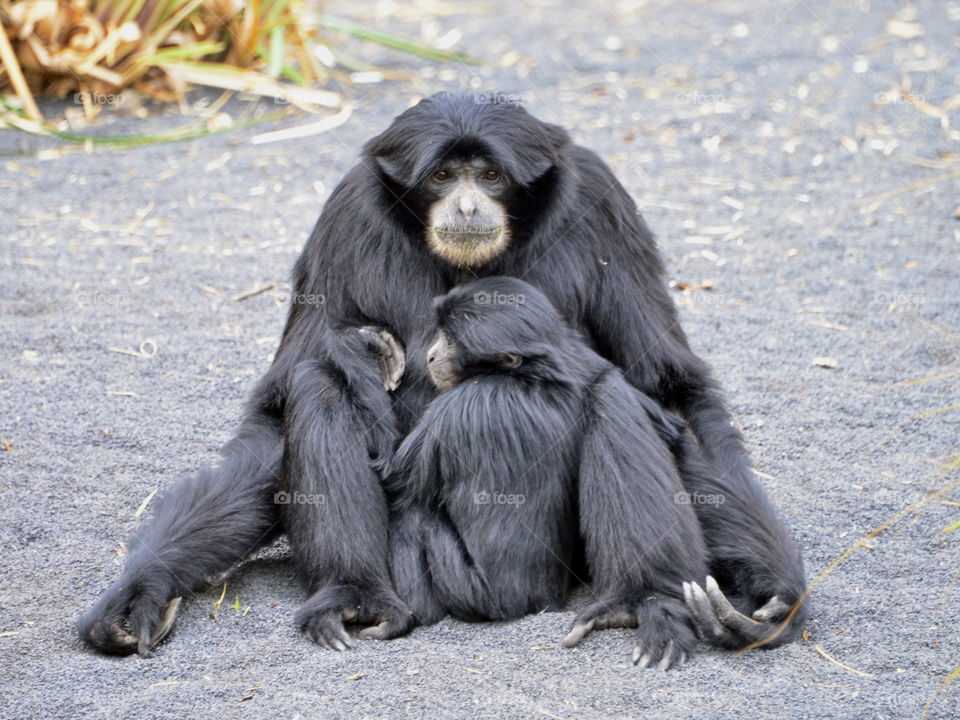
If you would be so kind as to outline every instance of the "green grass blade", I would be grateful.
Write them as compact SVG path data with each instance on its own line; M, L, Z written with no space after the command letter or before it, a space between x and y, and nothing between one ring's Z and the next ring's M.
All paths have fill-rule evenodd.
M268 72L271 77L277 77L280 73L283 66L284 50L284 38L285 28L281 25L276 25L270 32L270 41L268 65Z
M262 26L269 28L284 11L290 3L290 0L276 0L264 11L262 11L262 17L261 22Z
M387 47L427 59L442 61L457 62L472 65L480 65L481 62L468 56L452 52L439 50L419 45L395 36L340 18L326 15L322 15L317 18L320 25L328 29L342 31L361 39L372 41Z
M222 52L226 47L225 43L204 41L188 45L165 48L158 50L143 60L149 65L162 65L167 62L185 60L195 60L205 56Z
M299 85L304 86L307 84L304 77L295 67L284 65L281 69L281 76Z
M101 146L107 149L129 149L157 144L189 140L256 125L278 119L284 114L284 110L280 110L260 116L246 119L236 123L232 127L213 130L208 129L203 121L196 121L174 129L157 133L105 135L96 136L60 130L48 125L42 125L23 117L21 113L8 102L5 96L0 95L0 104L6 111L0 118L0 122L5 121L7 125L33 135L56 138L70 145L86 145Z
M285 64L281 64L279 76L290 80L299 85L304 86L307 84L303 76L296 67ZM258 46L255 52L256 56L268 63L270 59L268 52L262 46Z
M151 145L190 140L248 127L278 119L285 111L281 110L272 113L238 122L229 128L210 130L202 123L193 123L171 130L157 133L101 136L86 135L67 131L51 130L49 134L71 144L84 144L89 142L95 145L121 149L129 149Z

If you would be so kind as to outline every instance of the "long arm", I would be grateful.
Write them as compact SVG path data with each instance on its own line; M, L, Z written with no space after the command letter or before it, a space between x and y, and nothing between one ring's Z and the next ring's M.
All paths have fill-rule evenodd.
M82 638L93 647L112 654L148 653L171 630L180 598L192 593L279 533L279 521L273 499L280 462L280 425L275 417L254 408L247 416L233 440L224 448L222 462L180 482L158 502L154 517L133 537L123 573L77 623Z
M377 470L388 462L398 437L389 395L367 337L351 329L332 339L324 360L303 361L294 368L284 422L285 450L281 497L284 521L295 557L313 594L295 616L298 624L316 643L339 650L351 644L343 625L344 621L372 626L361 634L365 637L390 638L407 631L413 622L409 611L392 590L387 563L388 516L385 496Z
M295 368L305 360L323 360L341 366L329 353L337 350L327 342L332 330L388 319L390 312L400 318L413 301L404 302L402 291L405 285L357 255L378 246L386 247L392 241L373 220L379 216L363 191L363 174L359 169L348 175L333 193L295 269L293 297L287 323L276 359L252 395L247 418L225 451L222 462L176 485L159 505L156 514L137 535L123 574L79 621L79 632L86 642L100 651L123 654L149 651L171 628L179 597L202 585L207 578L225 571L277 531L279 514L274 499L283 456L283 418ZM405 264L383 251L382 264L409 274ZM342 536L353 534L346 515L337 526ZM362 215L372 221L361 225L368 236L358 236L356 218ZM331 423L349 422L354 410L347 409ZM371 297L366 313L358 307L357 298ZM315 448L305 448L322 464L328 460ZM371 509L372 513L385 512L382 499ZM423 284L424 304L429 304L430 289ZM383 288L394 288L395 296L386 296Z
M684 590L701 635L713 644L734 649L753 643L772 648L794 640L802 630L808 615L808 602L798 602L804 590L803 566L799 551L757 483L728 483L705 458L700 443L688 432L684 432L673 447L687 496L695 509L708 544L711 576L703 587L691 581Z
M683 661L696 645L690 615L683 601L683 581L706 572L706 553L698 521L691 507L684 500L683 489L668 447L661 441L636 391L627 384L618 370L611 369L591 386L586 432L582 443L579 480L580 529L585 545L585 553L597 601L578 618L566 643L571 646L597 625L610 626L612 617L625 617L623 624L638 627L634 661L645 665L657 662L666 668Z
M179 482L159 497L154 514L128 543L132 549L121 575L77 622L81 637L95 649L112 654L148 653L168 634L173 625L180 600L230 568L280 532L279 508L274 502L282 460L282 415L291 363L312 350L303 333L290 332L289 326L276 361L257 385L248 404L247 413L234 438L225 446L221 462Z
M611 259L602 268L586 323L599 352L621 368L631 384L682 414L695 435L702 457L699 471L683 474L687 491L727 497L725 504L697 508L711 559L711 571L717 575L722 592L736 598L747 615L758 611L764 622L778 622L802 599L805 589L803 566L798 548L773 509L753 473L740 433L735 429L720 392L705 363L691 352L662 279L663 269L656 253L652 237L639 217L631 213L620 218L628 233L611 251ZM717 622L728 608L714 607L712 621L697 624L708 638L714 639ZM806 609L796 605L786 637L794 636L806 619ZM742 646L755 641L754 633L741 633L739 628L727 628L735 634L740 633ZM634 207L625 195L614 204L619 207ZM774 606L782 612L769 614Z

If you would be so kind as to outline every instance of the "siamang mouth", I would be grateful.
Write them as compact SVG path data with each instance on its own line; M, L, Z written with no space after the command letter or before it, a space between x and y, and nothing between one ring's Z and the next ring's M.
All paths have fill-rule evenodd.
M443 240L455 242L481 242L496 238L502 231L502 226L490 227L464 226L442 226L435 228L435 232L438 237Z

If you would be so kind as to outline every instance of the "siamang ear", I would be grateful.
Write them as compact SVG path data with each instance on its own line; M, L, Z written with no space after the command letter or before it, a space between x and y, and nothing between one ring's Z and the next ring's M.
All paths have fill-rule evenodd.
M528 115L524 123L515 129L513 136L506 143L498 138L492 142L496 155L504 159L504 164L511 177L521 185L529 185L560 164L562 155L571 142L570 137L564 129L558 126L536 120Z
M435 162L433 156L426 152L417 152L395 147L368 153L379 170L395 183L407 188L415 186L428 173Z
M503 356L500 363L502 367L509 369L514 369L518 367L522 364L522 357L516 354L508 353Z
M549 170L559 164L561 156L571 141L567 131L560 126L547 123L541 123L542 139L537 148L541 156L540 171L540 177Z
M400 145L383 142L377 142L381 139L378 137L369 142L364 149L364 153L381 173L394 182L404 187L410 187L415 184L417 175L420 171L420 164L424 161Z
M409 149L418 145L403 133L403 128L398 128L396 122L382 133L372 138L364 145L363 156L369 159L369 163L395 183L405 186L410 185L418 163L418 153Z
M378 156L373 157L374 162L377 166L385 175L398 184L406 186L408 184L407 179L408 175L402 165L395 156Z

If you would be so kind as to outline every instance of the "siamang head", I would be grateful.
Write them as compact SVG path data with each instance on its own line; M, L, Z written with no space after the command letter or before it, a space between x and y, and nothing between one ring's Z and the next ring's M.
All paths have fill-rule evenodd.
M540 379L555 378L561 374L562 365L559 356L569 332L558 312L540 291L523 281L506 277L491 277L477 280L455 288L434 302L438 328L436 340L428 352L428 369L435 385L441 390L449 389L466 379L477 375L508 374Z
M430 252L456 267L478 267L490 261L507 249L515 235L517 216L537 204L533 186L557 167L562 149L570 142L564 129L537 120L516 102L501 94L482 95L464 92L435 94L399 115L387 130L367 143L363 153L369 158L387 187L401 202L392 204L413 211Z

